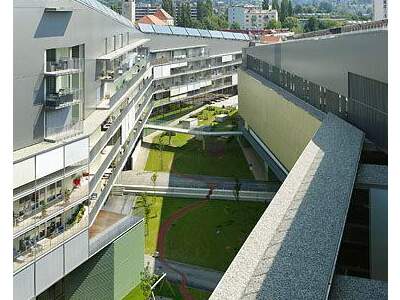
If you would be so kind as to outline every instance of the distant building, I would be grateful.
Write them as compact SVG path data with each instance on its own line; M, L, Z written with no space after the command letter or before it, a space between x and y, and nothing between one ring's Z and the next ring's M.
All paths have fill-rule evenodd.
M140 5L136 6L136 20L138 20L146 15L154 15L157 11L157 10L161 9L161 6L160 5L156 5L146 4L144 5ZM191 17L193 18L197 18L197 10L196 5L191 5ZM179 6L176 6L175 9L175 15L178 15L179 10Z
M385 19L389 18L388 17L388 15L387 0L374 0L373 3L373 20L375 21Z
M174 26L174 20L172 16L167 12L163 9L162 8L158 10L154 13L154 16L163 21L168 25Z
M265 27L271 20L278 20L278 12L275 10L263 10L258 7L250 5L246 5L244 6L236 6L228 8L228 21L230 24L237 23L240 25L240 29L261 29Z
M123 0L122 5L122 16L126 17L128 19L132 22L135 22L135 0Z
M169 25L173 26L174 25L174 21L173 17L169 15L166 11L162 9L159 9L153 14L146 15L137 20L137 23L151 24L158 25Z
M164 21L153 15L145 15L136 22L139 23L146 24L163 25L169 25L164 22Z

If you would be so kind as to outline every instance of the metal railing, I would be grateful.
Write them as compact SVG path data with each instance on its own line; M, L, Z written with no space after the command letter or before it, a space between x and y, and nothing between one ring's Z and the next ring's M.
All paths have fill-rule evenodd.
M145 80L145 83L142 88L140 88L136 95L133 98L127 105L116 119L112 122L111 126L107 129L106 133L99 139L90 151L89 158L91 162L94 159L98 153L106 144L110 138L114 135L116 130L120 126L123 119L138 101L142 97L147 95L142 92L148 90L152 82L152 78L147 79L149 80Z
M388 20L386 19L384 20L375 21L364 23L358 24L346 25L341 27L337 27L328 29L304 33L293 35L295 36L288 37L288 40L292 40L309 38L328 35L345 33L348 32L367 30L370 30L382 28L386 28L388 25Z
M111 96L109 103L109 107L112 107L133 85L148 69L147 66L143 66L141 70L136 74L132 76L132 78L128 81L123 83L119 89Z
M90 256L96 253L116 238L128 230L136 225L139 221L138 217L130 216L126 216L114 224L106 228L103 232L99 233L94 237L89 240L89 256Z
M176 63L190 61L200 60L205 59L210 57L210 50L208 49L206 49L204 55L199 56L195 56L180 58L159 58L151 60L151 64L154 65L159 65L171 63Z
M79 100L81 97L81 89L60 89L59 92L55 93L50 93L46 95L46 105L50 107L56 107L64 104L73 102L75 100Z
M106 170L109 166L113 160L120 147L121 146L119 142L113 146L111 150L107 155L106 159L102 162L100 167L96 172L95 174L89 182L89 193L92 193L94 189Z
M55 141L59 141L64 139L73 137L83 133L83 121L82 120L76 122L72 124L69 124L65 126L58 127L46 128L45 133L46 133L45 138L45 139Z
M59 58L58 60L54 61L47 61L46 64L46 72L53 72L71 70L83 70L84 60L83 58Z
M144 125L152 110L152 105L151 100L148 100L146 105L147 111L144 109L140 112L145 114L141 121L139 120L134 127L130 135L125 143L121 149L123 151L121 156L115 159L115 165L112 169L112 173L106 184L104 188L101 192L94 205L90 212L89 221L90 226L97 215L98 211L99 211L110 192L114 182L117 177L122 169L133 147L140 135L143 129Z

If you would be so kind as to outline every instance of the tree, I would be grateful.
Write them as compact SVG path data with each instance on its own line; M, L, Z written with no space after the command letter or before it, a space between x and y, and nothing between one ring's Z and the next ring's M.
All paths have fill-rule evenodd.
M274 20L269 21L265 28L266 29L276 29L281 28L281 22L273 19Z
M295 17L287 17L283 23L282 22L282 27L285 28L287 28L292 31L294 28L299 27L299 20Z
M161 5L164 10L173 17L175 17L175 13L172 0L162 0L162 5Z
M292 17L293 15L293 10L292 1L290 0L288 2L288 16Z
M206 0L205 5L206 17L209 17L213 15L213 9L212 0Z
M157 281L158 277L157 275L153 274L152 275L149 268L149 264L148 262L146 266L144 269L140 274L140 283L139 285L141 290L144 297L144 299L149 299L152 294L151 286Z
M282 0L281 3L281 5L279 13L279 19L282 24L284 21L288 15L288 0Z
M269 0L263 0L262 3L262 9L265 10L269 10Z
M338 21L334 20L323 20L319 21L319 30L327 29L332 28L338 27L342 26L342 23Z
M315 31L319 30L319 26L320 24L319 20L315 17L310 17L306 22L304 26L304 31L307 32Z
M164 170L163 169L163 152L165 144L164 143L164 138L167 134L168 133L164 132L159 136L159 140L157 144L156 145L160 153L160 171Z
M231 24L230 28L235 30L239 30L240 28L240 24L237 22L235 22Z
M151 179L153 186L153 190L155 193L155 188L156 182L158 178L158 174L157 172L153 172L152 177L151 175Z
M143 193L139 195L137 200L136 207L142 207L143 209L143 213L145 225L145 234L147 237L148 233L148 227L151 210L151 204L146 193Z
M177 20L178 26L185 27L191 27L191 11L190 4L187 2L181 2L181 3L178 10L178 15Z
M272 0L272 9L275 10L279 11L279 4L278 0Z
M294 14L297 14L295 15L302 13L303 13L303 7L301 5L297 4L296 5L294 9Z
M197 20L201 21L202 20L207 16L206 8L205 4L203 0L198 0L196 5L197 7Z
M333 8L333 5L331 3L324 1L319 3L318 10L321 12L328 13L332 12Z
M241 184L238 178L236 176L235 178L235 182L234 191L233 189L234 196L236 201L239 201L241 186Z

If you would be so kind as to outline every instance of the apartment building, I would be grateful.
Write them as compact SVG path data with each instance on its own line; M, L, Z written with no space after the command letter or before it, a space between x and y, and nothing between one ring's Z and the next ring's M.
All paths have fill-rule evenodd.
M113 186L122 170L132 167L134 154L141 139L143 128L154 107L176 102L192 100L199 96L215 93L230 95L237 95L237 69L241 62L241 49L249 44L247 35L169 26L135 28L131 22L96 1L78 0L14 1L14 133L13 255L14 267L14 299L51 299L59 297L79 299L120 299L138 284L144 263L144 230L142 217L131 215L131 202Z
M239 114L243 118L242 131L244 136L266 163L283 182L281 187L219 282L210 299L388 299L388 221L387 116L388 112L387 49L387 28L374 28L333 35L300 39L271 45L243 48L243 65L239 72Z
M147 15L154 15L161 7L161 5L147 4L138 4L136 7L136 15L135 17L136 21L143 17ZM197 9L196 5L191 4L190 11L191 9L191 17L193 18L197 18ZM175 15L178 15L180 7L181 6L176 5L175 10Z
M271 20L278 21L278 12L275 10L263 10L259 7L251 5L244 5L242 6L233 6L228 8L228 21L230 24L237 23L240 25L240 29L248 30L251 29L262 29L266 27Z
M389 18L388 17L388 0L374 0L373 3L373 20L376 21L377 21Z

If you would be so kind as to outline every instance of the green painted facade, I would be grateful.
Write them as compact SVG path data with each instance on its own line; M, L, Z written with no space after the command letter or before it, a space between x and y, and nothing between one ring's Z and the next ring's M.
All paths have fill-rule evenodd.
M298 158L321 124L319 120L308 112L297 106L273 89L267 86L244 71L239 69L238 71L239 81L238 87L239 99L239 113L246 123L259 137L285 167L289 170L293 167Z
M140 281L140 274L144 268L144 222L138 224L108 246L92 257L42 294L37 298L42 300L53 299L62 299L81 300L85 299L108 300L120 300L130 292Z

